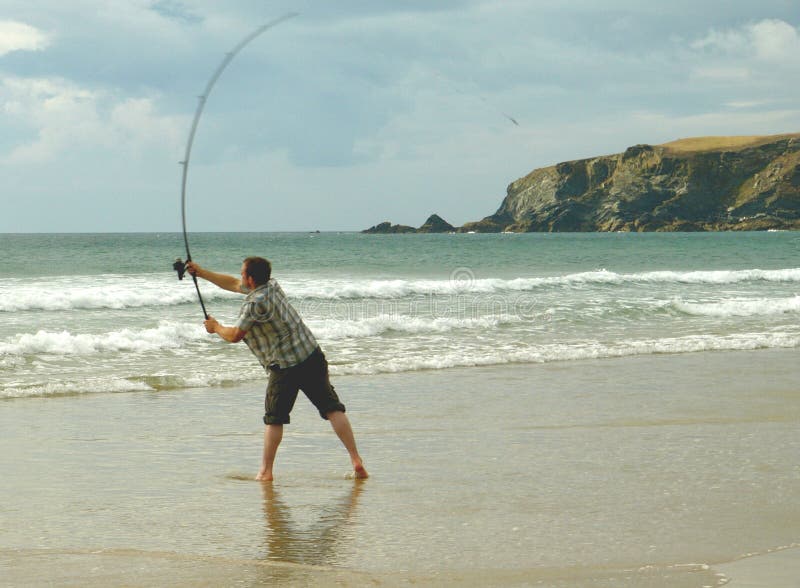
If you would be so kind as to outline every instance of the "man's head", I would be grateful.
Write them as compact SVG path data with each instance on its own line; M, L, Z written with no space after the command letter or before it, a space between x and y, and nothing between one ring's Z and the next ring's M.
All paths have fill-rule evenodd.
M247 257L243 262L241 271L243 284L252 287L256 287L265 284L269 281L271 274L271 265L269 261L260 257ZM253 284L247 284L250 280Z

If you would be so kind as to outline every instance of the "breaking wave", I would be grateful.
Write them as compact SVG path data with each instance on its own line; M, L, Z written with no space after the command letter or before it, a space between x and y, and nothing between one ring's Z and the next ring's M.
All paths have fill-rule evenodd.
M671 306L680 312L694 316L705 316L722 318L729 317L768 316L800 312L800 295L792 297L773 299L762 298L758 299L735 299L709 303L692 303L674 299Z
M90 355L119 352L138 353L184 349L199 343L214 344L219 342L209 336L200 325L161 321L157 327L148 329L128 329L96 334L73 334L66 330L58 331L40 330L34 333L19 334L0 342L0 366L12 367L20 362L19 356L55 355L59 356ZM504 324L511 324L523 320L512 316L477 318L421 318L406 316L380 316L359 320L329 320L307 321L320 341L330 341L377 336L392 332L407 334L447 333L457 330L495 328Z
M384 298L400 298L418 295L490 294L494 293L534 291L541 288L589 285L664 284L697 284L718 285L748 282L800 282L800 268L768 270L759 269L677 272L673 271L659 271L636 273L621 273L605 270L600 270L556 276L504 279L478 279L468 274L461 274L450 280L432 280L300 281L286 282L286 293L298 298L335 299Z
M50 381L46 383L12 385L0 389L0 399L44 397L79 396L97 394L136 392L154 392L183 389L227 386L248 381L253 378L244 378L241 371L236 372L182 375L174 374L156 374L127 377L109 377L74 380Z
M606 344L597 342L536 345L521 349L498 349L493 351L467 352L457 351L431 354L424 357L399 357L368 363L332 367L331 373L361 375L482 366L528 363L544 363L614 358L646 355L690 353L708 351L728 351L791 348L800 347L800 335L788 333L751 333L725 336L703 335L630 341L613 344Z
M696 352L792 348L800 347L800 333L747 333L722 336L702 335L621 341L612 344L597 341L542 344L521 347L507 344L484 348L460 349L427 347L423 353L414 347L398 347L362 356L355 361L338 364L337 357L351 358L346 351L333 349L328 352L332 375L371 375L466 367L557 362ZM0 398L15 398L125 392L156 391L201 387L216 387L258 383L259 388L263 386L264 373L255 364L252 357L244 353L231 363L226 362L224 368L217 362L204 371L201 363L187 373L172 373L156 372L120 377L55 380L42 384L9 384L0 389Z
M318 338L325 341L333 341L351 338L373 337L393 332L405 334L424 334L446 333L458 330L477 329L492 329L500 326L522 322L521 318L509 315L478 318L425 318L397 315L388 316L384 315L358 320L311 320L307 321Z
M132 352L137 353L161 350L177 349L183 347L188 343L207 339L207 335L202 327L166 321L162 321L158 327L149 329L126 329L98 334L73 334L65 330L59 331L40 330L35 333L18 334L0 343L0 358L7 356L34 355L89 355L113 352Z
M28 282L18 279L6 280L0 284L0 312L12 312L36 310L50 311L135 308L157 306L171 306L196 302L196 293L189 280L183 283L168 282L160 275L151 277L143 276L78 276L55 278L45 281ZM210 300L234 297L238 295L214 288L203 293L205 298Z
M556 276L478 279L468 271L455 272L452 279L426 280L300 279L288 277L280 280L287 294L295 300L399 299L415 296L506 293L535 291L542 288L579 287L585 285L688 284L724 285L751 282L800 283L800 268L773 270L758 269L678 272L674 271L659 271L635 273L619 273L603 269ZM18 279L7 280L0 285L0 312L35 310L112 309L171 306L196 302L196 295L190 281L178 283L159 274L128 276L77 276L53 278L46 282L32 283ZM208 286L202 289L206 300L237 299L237 294Z

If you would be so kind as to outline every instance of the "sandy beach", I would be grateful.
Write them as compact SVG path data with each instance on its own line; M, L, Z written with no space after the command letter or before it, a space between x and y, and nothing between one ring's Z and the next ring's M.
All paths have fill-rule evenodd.
M153 586L364 585L643 586L662 587L741 586L797 586L800 552L796 547L800 538L800 500L798 363L793 349L652 356L336 378L372 477L363 482L346 479L348 460L330 431L304 399L299 399L279 456L275 483L266 487L248 479L257 471L263 382L234 387L9 400L0 403L3 505L0 509L0 584L7 586Z
M800 549L796 546L792 548L780 549L767 554L746 557L734 562L725 563L715 567L730 581L726 585L737 588L757 588L767 586L777 588L793 588L800 585Z

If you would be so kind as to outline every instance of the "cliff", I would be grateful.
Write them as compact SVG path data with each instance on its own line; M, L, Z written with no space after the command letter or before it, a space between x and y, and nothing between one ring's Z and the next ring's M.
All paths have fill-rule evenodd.
M636 145L619 154L567 162L535 170L510 184L505 198L496 212L480 221L465 224L458 231L494 232L507 231L679 231L800 229L800 133L762 137L710 137L686 139L660 145Z

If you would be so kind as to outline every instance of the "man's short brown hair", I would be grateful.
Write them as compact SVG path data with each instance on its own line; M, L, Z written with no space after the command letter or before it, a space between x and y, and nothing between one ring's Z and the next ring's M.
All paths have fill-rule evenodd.
M271 263L266 259L254 256L244 259L245 273L255 281L256 285L262 285L267 283L271 276Z

